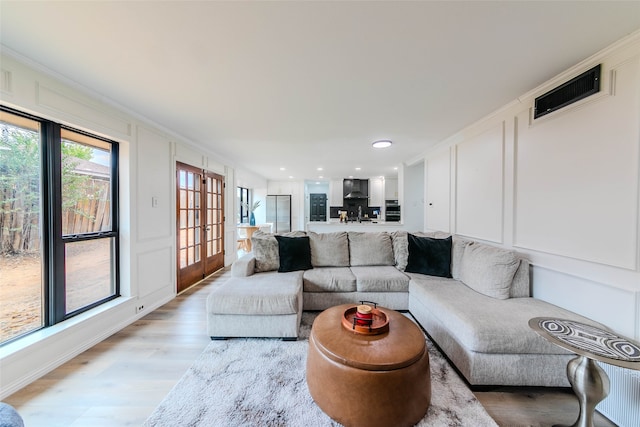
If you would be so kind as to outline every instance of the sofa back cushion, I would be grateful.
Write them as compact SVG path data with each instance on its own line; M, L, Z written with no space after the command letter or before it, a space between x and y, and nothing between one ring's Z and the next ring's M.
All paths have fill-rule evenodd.
M255 272L274 271L278 270L280 265L279 254L279 246L274 234L261 232L263 231L258 230L251 236L252 249L255 259ZM306 233L302 231L293 231L295 232L284 233L283 236L292 237L301 237L306 235Z
M350 263L351 266L385 265L390 266L395 265L391 236L385 232L348 232Z
M409 252L408 249L408 232L399 230L391 233L392 243L395 262L395 267L404 272L407 265ZM410 233L415 236L420 237L428 237L441 239L449 237L449 233L438 231L432 232L416 232Z
M524 259L520 259L520 263L518 269L516 270L510 292L510 298L531 297L530 278L530 264L528 260Z
M520 260L513 251L506 250L475 242L465 246L461 264L460 275L460 280L468 286L478 292L493 298L502 299L508 299L510 296L510 291L515 273L520 264Z
M311 260L313 267L349 267L349 242L347 232L343 232L325 233L321 233L309 232L308 235L310 239L311 255Z
M412 234L408 234L408 261L405 271L441 277L451 277L452 238L450 236L445 239L438 239L430 237L419 237Z
M313 268L311 261L310 241L308 236L298 237L288 237L276 235L275 237L278 243L279 263L278 272L289 272L303 270L308 270Z
M464 250L466 246L473 243L472 241L462 238L458 236L453 236L452 247L451 274L454 279L460 280L460 274Z

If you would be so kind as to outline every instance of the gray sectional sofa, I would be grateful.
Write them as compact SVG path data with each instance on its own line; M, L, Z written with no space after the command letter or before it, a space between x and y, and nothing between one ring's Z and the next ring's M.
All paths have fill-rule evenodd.
M302 310L322 310L338 304L372 301L384 307L411 313L471 385L569 386L565 368L573 355L541 338L527 326L530 318L546 316L571 319L603 327L598 323L546 302L530 297L529 263L515 252L443 233L408 233L400 231L392 233L357 232L313 233L296 232L281 236L256 232L252 238L253 251L233 263L231 278L211 292L207 300L207 329L212 338L250 336L296 338Z

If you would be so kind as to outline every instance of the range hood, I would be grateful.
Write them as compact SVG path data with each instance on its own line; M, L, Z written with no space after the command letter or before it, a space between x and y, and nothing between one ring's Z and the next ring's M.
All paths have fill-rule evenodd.
M359 199L368 199L368 180L352 179L345 179L343 182L343 186L345 193L343 198L348 200Z
M358 191L353 191L344 196L344 199L368 199L368 196L365 196L362 192Z

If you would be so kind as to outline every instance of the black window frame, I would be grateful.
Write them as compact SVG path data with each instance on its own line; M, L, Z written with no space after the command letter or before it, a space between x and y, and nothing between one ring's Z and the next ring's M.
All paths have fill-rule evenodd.
M85 312L121 296L120 283L119 246L120 242L119 223L119 145L116 141L11 108L0 104L0 110L11 114L29 119L40 123L41 173L41 188L42 264L43 302L42 300L43 323L40 327L10 339L0 344L4 345L39 330L49 327ZM111 149L110 180L110 210L111 226L110 231L106 231L66 235L62 234L62 158L61 153L63 129L108 143ZM113 294L67 313L66 306L65 244L103 238L112 239L111 254L111 263Z
M245 218L247 223L249 223L249 210L246 205L250 204L249 203L250 194L250 190L251 189L239 186L237 187L239 194L238 200L239 204L239 223L245 223ZM246 200L245 198L246 195Z

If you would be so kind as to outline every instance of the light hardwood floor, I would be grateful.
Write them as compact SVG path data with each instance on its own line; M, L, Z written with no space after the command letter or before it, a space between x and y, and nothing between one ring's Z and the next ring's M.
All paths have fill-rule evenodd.
M216 273L178 296L173 300L4 400L18 409L28 427L56 427L140 426L210 342L205 329L205 301L210 289L229 277L229 270ZM500 426L550 426L556 423L572 424L577 417L578 403L570 390L535 388L502 388L494 390L474 393ZM596 427L616 426L598 414L596 421Z

